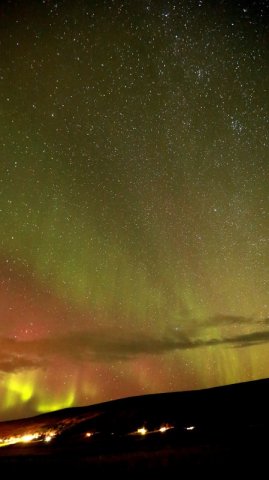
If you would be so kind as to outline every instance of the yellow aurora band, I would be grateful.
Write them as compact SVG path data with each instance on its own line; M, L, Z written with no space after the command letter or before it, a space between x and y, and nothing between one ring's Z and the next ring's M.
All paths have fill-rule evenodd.
M55 401L51 400L51 395L50 398L47 402L42 402L38 403L37 408L38 413L43 413L57 410L70 407L74 405L75 397L75 391L72 389L65 394L65 393L61 394L61 399L57 401Z
M38 387L38 383L40 376L40 372L35 371L23 372L8 374L6 374L4 381L0 384L1 398L0 409L6 411L13 410L16 406L19 412L23 404L28 404L33 402L31 412L31 414L48 412L70 407L74 405L75 397L75 389L70 387L65 389L65 391L62 389L59 395L53 396L51 391L47 393L48 398L46 400L46 394Z
M4 388L5 390L1 396L2 402L3 402L2 407L8 410L18 404L23 403L30 401L34 394L35 386L37 379L37 372L28 372L7 374L4 382Z

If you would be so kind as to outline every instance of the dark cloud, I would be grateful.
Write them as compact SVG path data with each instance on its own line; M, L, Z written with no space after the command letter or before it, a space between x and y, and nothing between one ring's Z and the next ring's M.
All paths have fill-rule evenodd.
M226 339L223 343L229 344L229 343L234 345L236 347L244 347L249 346L266 343L269 342L269 331L267 330L265 331L256 331L248 334L238 335L234 337Z
M136 338L119 337L108 332L107 335L94 334L87 332L78 332L55 338L46 338L29 341L20 341L12 339L0 338L0 371L5 372L18 371L24 369L43 367L54 360L56 356L61 357L74 362L89 361L103 361L130 360L145 355L162 355L169 352L213 346L222 345L232 346L236 348L240 348L269 342L269 330L265 330L228 337L212 338L207 339L199 338L194 338L178 332L176 336L165 336L161 338L152 337L139 334ZM234 323L236 319L242 317L234 317ZM232 317L228 320L233 323Z
M11 372L18 371L31 368L37 368L43 364L39 355L32 355L29 351L28 353L28 348L24 349L23 342L19 342L13 339L1 337L0 340L0 372Z
M195 332L212 327L238 326L260 324L269 326L269 320L258 320L254 318L250 317L241 316L225 314L217 314L213 316L205 319L198 319L194 317L187 318L180 324L178 324L171 329L170 328L170 332L183 332L181 331Z
M0 372L4 373L11 373L17 371L28 369L37 368L41 366L42 364L40 360L28 358L27 356L20 356L11 354L8 356L3 357L1 354L0 359Z
M219 314L209 318L209 320L205 322L205 325L212 325L216 326L223 325L239 325L252 323L254 321L252 318L248 317L232 315Z
M53 361L56 356L68 359L74 362L83 361L94 361L129 360L144 355L161 355L171 351L188 349L203 346L203 342L199 340L193 340L184 335L177 339L170 337L156 338L139 334L136 338L119 337L108 332L107 335L92 334L88 332L78 332L71 334L55 338L45 338L37 340L27 341L19 341L14 339L0 338L0 345L1 354L0 361L0 371L13 371L44 366Z

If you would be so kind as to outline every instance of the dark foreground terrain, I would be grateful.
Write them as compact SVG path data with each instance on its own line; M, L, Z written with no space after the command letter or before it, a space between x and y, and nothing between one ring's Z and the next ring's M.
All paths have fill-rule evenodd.
M1 475L13 474L41 478L49 475L54 478L56 474L65 475L84 475L91 476L97 474L116 475L151 474L157 475L166 474L172 475L176 472L205 473L217 477L224 473L231 474L236 470L242 472L261 472L266 468L269 455L269 380L260 380L252 382L198 391L150 395L119 400L88 407L73 408L18 421L0 423L0 469Z

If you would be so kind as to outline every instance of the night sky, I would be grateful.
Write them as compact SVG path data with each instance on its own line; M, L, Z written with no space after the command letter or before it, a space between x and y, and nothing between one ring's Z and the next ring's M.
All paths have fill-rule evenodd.
M201 388L261 378L269 376L269 24L269 1L151 0L74 0L9 0L0 3L0 356L0 419L20 417L71 406L91 404L132 395Z

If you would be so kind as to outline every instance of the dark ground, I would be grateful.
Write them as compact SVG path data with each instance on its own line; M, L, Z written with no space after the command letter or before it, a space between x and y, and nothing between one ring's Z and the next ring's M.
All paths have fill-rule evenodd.
M14 422L5 422L0 425L0 436L55 428L58 435L48 444L42 442L4 447L0 449L0 476L17 475L35 478L76 475L90 478L94 475L117 476L129 477L134 475L147 476L174 475L196 474L219 478L223 475L246 474L253 473L256 478L267 477L269 453L269 380L262 380L254 382L194 392L189 392L153 395L124 399L95 406L76 408ZM149 430L145 436L134 433L143 425ZM164 433L157 431L164 424L174 427ZM94 432L90 438L84 437L87 431ZM191 426L195 427L191 431L187 428Z

